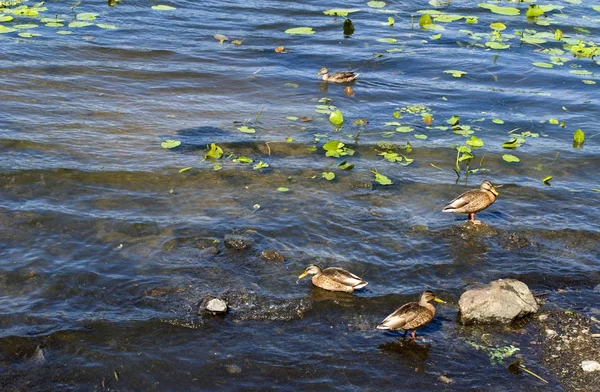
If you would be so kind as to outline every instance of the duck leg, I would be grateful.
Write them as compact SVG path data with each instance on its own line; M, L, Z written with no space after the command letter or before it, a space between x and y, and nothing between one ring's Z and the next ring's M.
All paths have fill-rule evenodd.
M414 341L416 338L416 332L414 329L412 332L412 340Z
M469 213L468 216L468 220L474 224L476 225L481 224L481 221L479 220L475 220L475 213Z

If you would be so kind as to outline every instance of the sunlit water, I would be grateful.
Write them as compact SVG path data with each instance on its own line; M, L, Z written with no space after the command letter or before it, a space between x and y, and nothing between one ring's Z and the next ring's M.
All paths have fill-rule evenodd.
M539 49L563 47L555 41L536 46L510 39L510 50L487 50L460 29L489 34L492 21L507 24L506 34L523 29L564 33L597 43L600 14L587 6L554 1L566 8L552 12L551 27L525 21L526 4L505 3L523 10L519 17L495 15L471 2L455 1L440 11L479 17L478 24L444 23L445 31L419 30L417 10L434 8L426 2L388 5L393 13L383 13L358 0L344 3L263 1L229 2L173 1L174 11L152 11L148 2L125 0L113 8L98 0L77 6L75 12L97 12L97 23L114 24L118 29L72 28L72 35L59 35L35 19L21 18L12 23L38 23L39 37L22 38L13 33L0 35L1 58L0 165L0 354L2 390L354 390L559 391L530 377L510 374L504 364L491 364L487 354L472 347L485 332L493 334L496 346L518 345L525 362L545 379L554 379L538 361L536 329L528 323L508 329L463 327L456 323L456 302L467 285L511 276L526 282L535 293L547 295L548 307L567 308L598 317L600 235L598 203L600 152L597 135L598 88L581 80L597 80L597 63L565 54L566 64L545 70L530 63L550 61ZM414 299L427 287L447 300L417 343L399 340L399 335L375 330L375 325L401 304ZM421 116L405 113L397 120L391 114L411 104L429 107L437 127L455 114L484 141L470 167L488 169L457 180L454 170L456 149L466 138L449 130L426 128ZM440 213L444 203L485 179L504 185L497 203L477 216L487 224L478 230L463 226L464 217ZM310 262L345 267L371 283L356 295L323 292L296 278ZM343 95L344 85L323 86L315 76L320 67L361 72L352 97ZM209 293L227 298L232 308L224 319L197 316L199 302ZM403 146L412 143L409 167L383 160L376 150L378 141ZM327 96L346 119L340 131L314 109ZM322 14L335 6L361 9L350 15L356 31L344 38L341 18ZM348 144L357 154L336 159L325 156L321 145L334 138ZM247 234L255 243L249 251L237 252L223 246L225 234ZM510 131L539 133L514 151L501 148ZM45 16L72 19L71 5L48 1ZM217 143L230 158L211 162L202 160L208 144ZM283 264L264 262L259 253L274 248L286 256ZM317 33L310 36L290 36L283 30L310 25ZM573 131L583 128L587 138L582 149L572 147ZM391 178L393 186L374 185L372 168ZM411 133L394 133L387 120L417 128ZM181 140L182 146L168 151L159 144L166 139ZM231 153L256 160L251 166L232 162ZM244 41L238 46L212 38L216 33ZM238 121L257 129L255 134L240 133ZM351 172L336 168L343 159L356 165ZM508 153L519 156L520 163L506 163L501 157ZM259 172L251 167L260 160L271 165ZM287 116L312 117L312 122L291 121ZM462 78L453 78L446 70L467 71ZM320 177L324 171L336 172L333 182ZM369 119L366 127L351 124L357 118ZM574 69L595 72L585 77L568 71ZM551 118L566 122L565 128L547 122ZM397 44L378 42L377 38L396 38ZM386 26L388 15L396 19L393 27ZM552 175L551 187L540 179ZM289 53L274 52L283 45ZM453 383L439 381L445 374Z

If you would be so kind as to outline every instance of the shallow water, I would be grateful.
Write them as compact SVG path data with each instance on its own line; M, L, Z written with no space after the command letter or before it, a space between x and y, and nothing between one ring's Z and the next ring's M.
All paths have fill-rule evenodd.
M469 284L511 277L524 281L552 307L566 308L599 318L600 246L598 175L600 160L596 121L598 89L569 69L598 69L591 59L573 59L552 69L535 68L531 62L548 61L537 46L511 41L511 50L485 50L459 29L489 33L489 23L503 21L509 29L562 30L566 34L597 41L600 14L586 6L554 1L566 8L552 12L552 27L539 26L520 17L496 15L467 1L453 1L443 12L478 16L478 24L447 23L439 41L430 38L438 32L419 30L417 10L433 8L426 2L388 5L396 12L388 15L357 1L335 4L310 1L174 2L175 11L153 11L147 2L125 0L114 8L95 0L76 7L76 12L98 12L98 22L116 25L118 29L72 28L72 35L56 35L53 28L38 26L39 38L19 38L16 33L0 34L1 57L0 168L0 357L2 390L344 390L561 391L560 384L545 385L531 376L509 374L504 363L491 363L488 354L473 347L488 332L495 346L517 345L527 366L548 380L555 380L538 362L537 329L528 322L506 328L462 327L455 321L458 297ZM426 287L447 300L432 323L417 333L425 339L413 343L374 329L377 323L403 303L415 300ZM475 152L471 168L489 169L458 180L453 170L457 146L466 138L449 130L426 128L419 114L394 119L391 113L410 104L430 107L436 126L457 114L486 144ZM498 202L479 215L483 227L464 226L464 217L440 213L444 203L486 178L503 185ZM325 292L296 277L311 263L343 266L371 283L355 295ZM343 85L323 86L314 75L321 66L361 72L353 98L343 95ZM411 142L413 163L408 167L382 160L376 150L378 141L402 146ZM262 171L224 159L214 163L202 160L209 143L221 145L226 157L244 155L271 165ZM205 318L197 314L199 302L208 294L224 296L232 307L226 317ZM322 97L330 97L347 119L339 131L314 109ZM321 13L336 6L361 9L351 16L357 31L350 37L342 36L342 19ZM357 151L353 157L327 158L321 147L327 139L339 139ZM233 251L222 245L225 234L245 234L255 242L249 251ZM512 151L501 147L515 128L541 134ZM45 16L71 18L70 5L48 1ZM386 121L399 121L417 130L386 137ZM286 256L283 264L265 262L258 256L265 249L276 249ZM310 25L318 32L311 36L289 36L284 29ZM582 149L572 148L573 130L584 129L587 139ZM391 187L374 184L371 168L393 179ZM243 40L243 45L220 44L212 37L218 33ZM170 151L160 147L164 139L179 139L183 145ZM256 134L239 133L236 122L248 120ZM336 168L343 158L356 165L351 172ZM505 152L519 156L521 163L503 162ZM452 69L468 71L461 79L442 72ZM289 121L286 116L312 116L312 122ZM370 120L365 128L351 124L357 117ZM323 171L335 171L333 182L320 178ZM547 122L551 117L567 123L565 129ZM383 37L397 38L397 45L376 42ZM391 14L397 20L393 27L382 25ZM282 44L291 51L282 55L273 50ZM454 381L450 385L439 380L442 374ZM415 139L414 132L428 135L427 140ZM551 187L540 180L552 174ZM505 3L523 10L528 4ZM541 47L563 47L551 41Z

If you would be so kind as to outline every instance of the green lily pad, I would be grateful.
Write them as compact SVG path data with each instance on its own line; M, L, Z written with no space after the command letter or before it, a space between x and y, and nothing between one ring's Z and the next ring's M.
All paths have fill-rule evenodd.
M110 24L97 23L96 26L103 29L112 30L117 29L117 26Z
M169 139L162 142L161 143L161 147L167 149L171 149L181 145L181 142L182 141Z
M175 10L176 8L171 6L163 5L157 5L150 7L154 10L159 11L168 11Z
M517 157L513 155L509 154L504 154L502 157L504 161L512 163L515 162L520 162L520 159Z
M97 19L95 18L100 14L94 13L81 13L76 15L76 19L79 20L85 20L89 21Z
M375 169L369 171L375 175L375 181L381 185L392 185L393 183L388 177L379 173L377 173L379 172Z
M204 157L206 159L220 159L223 155L223 150L217 145L213 143L211 143L209 148L207 152Z
M496 124L504 124L504 121L500 119L493 119L492 122Z
M191 170L193 168L191 167L187 167L183 168L178 171L179 173L183 173Z
M366 4L370 7L375 8L384 8L386 5L387 4L383 1L370 1Z
M549 181L552 180L553 177L551 176L547 176L543 178L542 181L545 185L550 185Z
M583 144L583 143L585 139L585 133L581 129L577 129L574 133L574 143L579 144Z
M404 133L408 133L413 131L414 129L413 127L407 126L401 126L396 128L396 132Z
M344 118L341 111L338 109L333 112L331 112L329 119L331 123L335 124L336 125L340 125L343 123L344 119Z
M379 38L378 37L377 42L385 43L389 43L393 44L397 42L397 40L393 38Z
M413 136L418 139L422 140L426 140L427 139L427 135L423 134L414 134Z
M542 62L534 62L531 64L537 67L544 68L553 68L554 66L553 64Z
M462 77L462 76L467 74L467 72L458 70L446 70L442 72L450 74L454 77L458 78Z
M360 11L360 9L354 8L349 9L341 8L335 8L337 9L332 9L324 11L322 12L326 15L333 16L339 16L344 17L351 13L352 13Z
M323 172L321 177L329 181L333 180L335 178L335 174L332 172Z
M466 144L471 146L474 147L482 147L484 144L483 140L475 136L471 136L471 138L466 141Z
M285 187L278 187L277 190L279 192L288 192L289 190L289 188Z
M16 29L30 29L38 27L38 25L34 24L18 24L18 25L11 26Z
M486 47L487 47L491 48L489 49L502 50L510 48L510 45L495 41L485 42Z
M520 10L516 8L510 7L501 7L495 4L483 3L478 4L478 6L482 8L485 8L496 14L507 15L511 16L518 15L520 14Z
M315 31L311 28L313 27L294 27L296 28L292 28L285 30L285 33L291 35L308 35L315 34Z
M69 29L70 28L81 28L91 26L93 25L93 23L84 21L74 21L68 24Z

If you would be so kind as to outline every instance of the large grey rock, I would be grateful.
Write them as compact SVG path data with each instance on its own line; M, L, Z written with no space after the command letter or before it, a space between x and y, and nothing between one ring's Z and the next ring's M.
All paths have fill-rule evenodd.
M460 321L465 324L477 324L510 323L516 319L537 312L539 307L535 299L526 284L515 279L500 279L481 287L470 289L462 294L459 301L459 305Z

